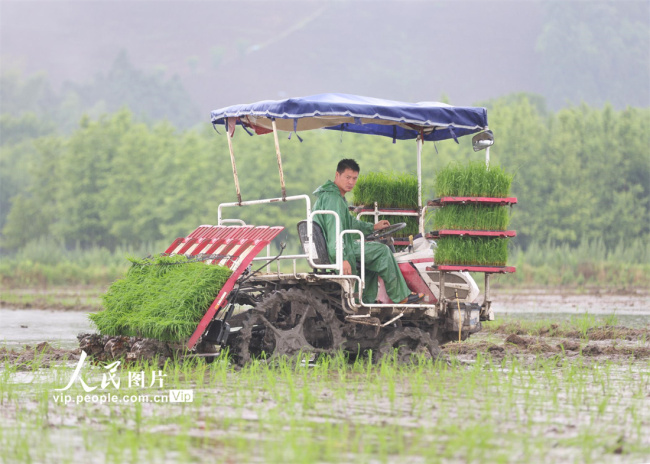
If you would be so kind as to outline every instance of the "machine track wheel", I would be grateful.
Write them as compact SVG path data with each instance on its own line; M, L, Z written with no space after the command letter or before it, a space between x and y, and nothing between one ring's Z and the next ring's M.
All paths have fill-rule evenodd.
M315 295L305 290L293 288L272 293L267 296L251 310L249 315L242 325L236 352L238 362L243 365L253 358L271 360L283 355L292 356L300 352L321 353L334 353L345 340L342 329L342 324L336 317L334 310Z
M417 362L417 357L423 355L428 358L436 359L440 355L441 351L436 340L433 339L429 334L418 328L412 327L398 327L387 332L379 346L377 360L387 357L396 356L397 361L401 363L410 363Z

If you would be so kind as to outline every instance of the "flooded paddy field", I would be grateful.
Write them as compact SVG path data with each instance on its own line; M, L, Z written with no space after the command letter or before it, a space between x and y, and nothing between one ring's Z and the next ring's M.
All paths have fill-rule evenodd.
M464 342L446 344L442 360L419 358L407 366L390 359L375 363L363 358L351 363L341 355L312 361L280 360L273 365L254 363L240 369L219 358L210 365L199 359L170 362L163 367L143 362L115 365L113 360L95 365L75 350L77 333L88 330L85 312L74 312L0 309L0 448L3 462L384 462L650 462L650 305L645 294L630 306L617 295L584 295L578 308L569 304L564 311L542 311L539 294L529 299L497 294L494 298L498 321L484 325L484 331ZM36 336L21 333L37 321L45 329ZM613 310L598 312L595 308L608 307ZM587 299L594 302L587 311Z

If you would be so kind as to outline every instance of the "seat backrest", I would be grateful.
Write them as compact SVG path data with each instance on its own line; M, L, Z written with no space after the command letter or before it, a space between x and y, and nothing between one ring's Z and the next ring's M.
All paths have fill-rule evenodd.
M313 221L313 243L311 244L313 260L315 264L331 264L328 254L326 241L322 230L319 224ZM304 253L309 254L308 243L309 243L307 225L307 220L303 220L298 223L297 227L300 240Z

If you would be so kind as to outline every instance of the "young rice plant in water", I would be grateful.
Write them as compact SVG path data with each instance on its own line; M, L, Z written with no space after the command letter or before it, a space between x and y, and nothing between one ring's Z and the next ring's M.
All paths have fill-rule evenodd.
M136 336L167 341L180 341L191 336L201 318L231 274L230 269L220 266L206 264L202 262L188 262L185 256L161 256L138 261L131 259L132 265L125 277L113 283L102 297L104 310L88 316L102 335L111 335Z

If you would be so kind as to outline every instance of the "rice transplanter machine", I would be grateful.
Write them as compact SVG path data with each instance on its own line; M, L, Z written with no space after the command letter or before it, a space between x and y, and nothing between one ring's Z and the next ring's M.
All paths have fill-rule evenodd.
M515 231L484 231L440 230L432 234L425 231L424 218L427 208L457 203L475 203L499 205L516 203L516 198L444 197L422 203L422 148L424 142L459 138L473 133L473 151L485 150L485 161L489 167L489 149L495 139L488 127L486 108L456 107L440 103L406 103L342 94L322 94L308 97L231 106L211 112L213 126L224 126L234 178L237 202L219 204L217 225L201 225L186 237L175 239L165 253L212 257L206 263L228 266L233 273L204 315L187 344L187 348L210 353L215 345L229 345L231 352L242 363L254 358L271 359L300 352L331 353L341 348L354 355L370 349L379 356L392 353L397 349L399 358L408 359L413 352L436 356L442 343L465 338L481 329L481 322L494 319L490 296L490 278L491 274L515 272L510 266L436 265L433 239L447 235L513 237ZM342 240L346 234L357 235L363 249L364 240L385 240L406 224L394 224L365 238L358 230L340 230L340 219L335 212L312 210L310 197L306 194L287 196L278 135L279 131L298 132L315 129L343 131L415 141L417 162L418 206L413 210L363 207L357 214L375 216L413 216L418 218L419 233L414 239L394 243L406 247L394 255L409 288L426 296L419 304L396 304L390 300L380 284L378 302L363 304L365 265L361 258L359 275L343 275ZM273 134L281 187L281 197L244 201L240 190L232 139L238 125L251 135ZM239 219L225 216L225 211L248 206L282 202L304 202L306 215L297 225L303 254L271 256L270 243L284 228L279 226L252 226ZM324 214L335 215L337 252L335 262L330 262L323 234L313 217ZM484 296L479 303L479 289L469 272L484 273ZM308 262L309 272L298 272L298 261Z

